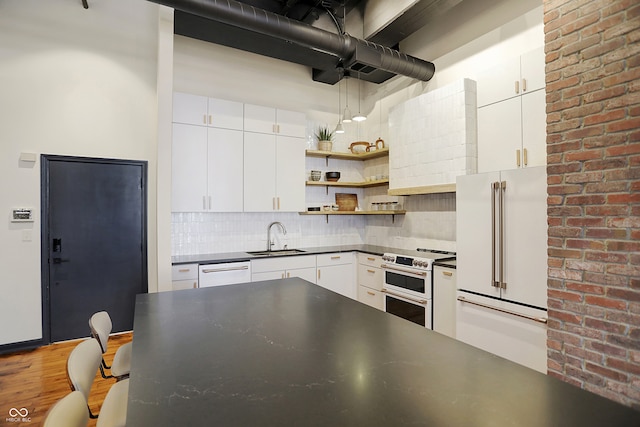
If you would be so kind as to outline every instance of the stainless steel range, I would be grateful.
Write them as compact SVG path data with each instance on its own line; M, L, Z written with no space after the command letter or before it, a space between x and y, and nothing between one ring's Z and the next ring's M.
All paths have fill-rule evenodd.
M416 251L408 251L404 254L385 253L382 258L384 262L382 266L384 273L384 282L382 291L385 295L384 302L385 311L392 314L418 324L432 330L433 303L432 298L432 268L435 260L455 258L455 253L451 252L424 249L420 248Z

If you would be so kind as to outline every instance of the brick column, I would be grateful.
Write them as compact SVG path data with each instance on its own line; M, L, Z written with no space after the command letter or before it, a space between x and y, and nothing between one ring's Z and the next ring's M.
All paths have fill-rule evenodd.
M548 300L549 312L548 337L548 373L570 383L630 406L640 408L640 2L636 0L544 0L544 22L546 61L549 254Z

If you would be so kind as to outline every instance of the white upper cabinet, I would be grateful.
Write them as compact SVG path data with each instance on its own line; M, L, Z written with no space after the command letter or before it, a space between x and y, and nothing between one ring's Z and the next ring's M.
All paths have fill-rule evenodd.
M244 151L244 210L250 212L286 211L295 212L304 210L305 196L305 170L304 153L305 148L304 139L284 136L280 136L258 133L245 132Z
M277 135L305 138L306 134L306 118L303 113L255 105L245 104L244 119L244 131L272 134L279 134Z
M296 212L305 210L305 150L306 116L301 113L261 106L245 104L244 115L245 144L244 151L244 210L252 212L283 211Z
M487 71L480 74L477 82L478 98L478 173L534 166L546 166L546 106L544 72L545 61L543 47L517 58L506 61Z
M205 126L207 125L208 105L208 98L204 96L175 92L173 95L173 122L178 123Z
M241 212L243 207L242 187L243 149L243 135L241 131L226 129L217 129L198 126L174 123L173 128L172 159L172 212Z
M173 122L187 124L220 128L242 130L243 128L243 104L239 102L224 100L197 95L175 92L173 99Z
M244 127L245 131L269 134L273 134L276 133L276 111L274 108L254 105L249 104L245 104L244 119Z
M207 128L204 127L174 123L173 128L172 159L172 212L201 212L207 209L207 171L208 167L207 160Z
M545 88L545 64L544 49L542 47L518 57L502 61L493 67L478 74L477 81L477 105L480 107Z

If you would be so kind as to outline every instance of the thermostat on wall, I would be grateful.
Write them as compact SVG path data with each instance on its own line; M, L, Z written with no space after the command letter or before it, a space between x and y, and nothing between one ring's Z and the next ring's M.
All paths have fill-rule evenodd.
M18 208L12 210L11 222L34 222L33 215L33 210L29 208Z

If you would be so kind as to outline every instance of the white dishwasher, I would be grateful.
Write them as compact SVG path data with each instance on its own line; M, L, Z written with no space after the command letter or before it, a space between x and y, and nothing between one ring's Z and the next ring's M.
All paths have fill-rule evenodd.
M242 262L238 262L213 264L204 264L199 266L199 286L200 288L251 282L251 270L249 261Z

